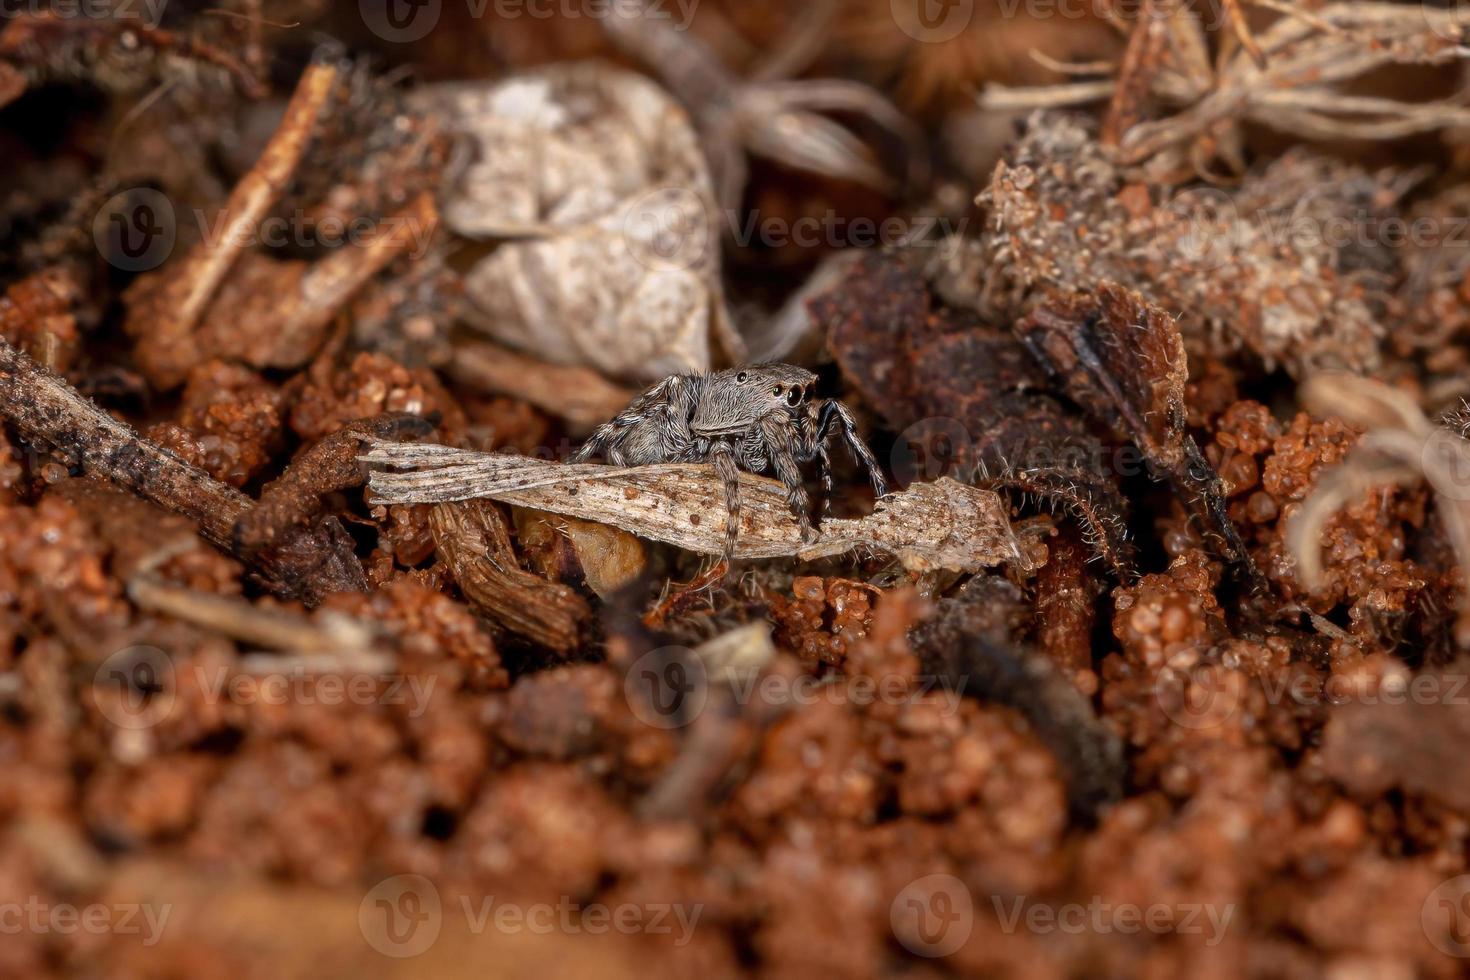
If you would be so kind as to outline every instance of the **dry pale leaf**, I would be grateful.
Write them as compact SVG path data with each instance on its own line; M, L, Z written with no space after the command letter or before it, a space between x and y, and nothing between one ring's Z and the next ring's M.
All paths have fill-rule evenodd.
M464 139L465 161L443 207L445 223L459 235L483 240L506 239L464 274L470 323L500 341L554 363L587 365L611 376L643 380L712 367L712 334L730 359L740 359L740 343L729 324L720 282L717 210L706 164L685 111L658 86L642 76L593 63L550 66L492 84L478 82L431 87L422 96L424 110L448 117L450 129Z
M362 460L375 467L389 467L403 472L374 469L368 483L376 503L435 503L484 497L616 526L640 536L711 556L722 553L725 522L723 486L712 467L700 464L666 464L632 467L558 463L513 455L480 453L443 446L373 442ZM807 560L863 549L892 554L908 569L969 571L1006 562L1027 561L1008 521L1006 505L997 494L944 478L931 483L916 483L879 501L871 515L859 519L826 519L817 542L803 542L779 482L744 473L740 474L741 530L735 553L740 558L796 557Z

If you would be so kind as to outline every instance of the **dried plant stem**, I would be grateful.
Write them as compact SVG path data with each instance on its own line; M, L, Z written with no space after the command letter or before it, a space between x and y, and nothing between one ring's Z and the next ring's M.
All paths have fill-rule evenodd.
M207 593L167 583L151 575L136 575L127 582L128 597L138 607L161 613L254 645L297 653L340 653L347 650L368 651L375 636L368 627L346 616L320 614L320 621L290 610L261 608L244 599Z
M354 246L334 249L328 256L310 265L290 292L281 297L268 324L244 324L232 309L217 309L209 313L195 338L199 348L211 356L238 357L257 367L298 367L320 347L338 311L368 282L399 256L410 254L428 241L438 223L439 215L431 194L424 193L377 225L372 235ZM216 307L225 306L223 298Z
M229 197L219 247L196 253L184 277L189 284L179 303L175 328L186 332L197 324L212 296L254 227L284 191L308 145L317 120L323 111L337 78L337 70L329 64L311 65L302 76L287 108L283 120L254 167L238 184Z
M364 462L409 472L374 471L368 480L376 503L440 503L487 497L522 506L614 525L637 535L703 554L718 555L724 552L724 485L711 466L696 464L662 464L620 468L593 464L565 464L508 455L479 453L432 445L402 445L372 441ZM873 514L862 519L826 519L819 540L806 543L790 511L784 488L777 481L740 473L742 524L734 556L746 558L796 557L807 560L863 549L891 553L912 570L943 568L966 571L1025 559L1008 521L1006 506L997 494L945 479L913 485L878 502Z
M1123 137L1142 117L1142 107L1151 86L1153 74L1157 72L1168 36L1168 20L1174 0L1145 0L1139 9L1138 20L1133 29L1119 69L1117 82L1101 130L1101 141L1108 146L1117 146Z
M1111 100L1103 136L1121 164L1132 165L1211 137L1220 149L1233 144L1232 129L1249 121L1310 139L1388 139L1470 124L1470 108L1451 102L1417 103L1340 93L1334 87L1391 64L1445 64L1470 55L1462 41L1470 34L1470 12L1383 3L1335 3L1311 14L1284 11L1276 3L1260 3L1284 14L1258 38L1245 29L1238 2L1225 5L1244 53L1226 57L1217 70L1209 66L1200 26L1192 13L1167 0L1144 5L1115 80L1014 89L991 88L980 99L985 107L1009 110L1080 104L1106 97ZM1142 120L1141 107L1147 95L1182 110L1162 119Z
M403 413L386 413L372 418L358 420L323 438L295 458L281 476L263 487L258 504L242 516L234 526L233 543L241 554L254 555L279 540L294 527L302 525L321 512L323 495L361 485L365 482L365 473L356 458L360 439L367 436L393 441L429 438L434 427L424 419Z

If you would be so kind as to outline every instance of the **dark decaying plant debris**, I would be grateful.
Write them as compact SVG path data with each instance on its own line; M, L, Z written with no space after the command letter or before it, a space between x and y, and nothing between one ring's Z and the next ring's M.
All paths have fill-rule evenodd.
M493 976L1460 977L1470 952L1470 793L1459 769L1470 724L1470 233L1466 11L1444 3L910 3L905 0L577 4L57 0L0 16L0 977ZM837 399L893 490L879 499L836 440L806 476L819 535L804 538L781 482L744 472L737 548L724 564L725 486L711 465L568 465L584 436L674 369L725 369L747 359L799 366L811 404Z

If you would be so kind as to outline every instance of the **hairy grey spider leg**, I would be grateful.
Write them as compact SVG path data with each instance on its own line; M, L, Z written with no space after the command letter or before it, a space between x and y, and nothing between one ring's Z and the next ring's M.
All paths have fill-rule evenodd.
M809 542L815 540L816 532L810 521L808 497L797 457L800 446L790 427L779 412L762 418L760 426L762 435L772 467L785 489L788 504L799 525L803 541Z
M876 497L880 498L887 495L886 481L873 454L857 433L855 422L847 408L834 399L827 399L822 404L815 438L818 445L822 444L828 436L834 423L840 425L841 435L856 460L866 469Z
M724 546L723 560L728 564L733 560L740 523L739 470L732 448L727 442L719 441L712 446L709 458L722 482L724 487L726 510L726 535Z
M833 483L829 451L825 441L818 438L815 447L815 455L818 465L822 491L822 510L821 519L824 521L830 518Z

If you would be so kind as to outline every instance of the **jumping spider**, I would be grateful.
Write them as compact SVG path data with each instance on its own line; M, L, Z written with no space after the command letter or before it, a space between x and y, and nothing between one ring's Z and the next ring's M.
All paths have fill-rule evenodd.
M859 436L849 410L835 399L810 400L817 376L807 370L786 364L764 363L715 372L672 375L642 394L617 416L597 429L571 460L580 463L597 454L614 465L633 466L672 462L711 462L724 483L727 517L724 557L727 562L733 556L739 525L739 469L759 474L770 468L785 487L788 502L806 541L815 540L816 530L811 523L800 464L818 461L825 513L828 509L832 486L827 441L836 426L856 460L865 467L877 497L886 495L886 483L872 452Z

